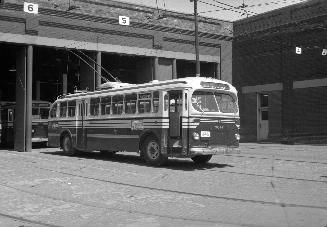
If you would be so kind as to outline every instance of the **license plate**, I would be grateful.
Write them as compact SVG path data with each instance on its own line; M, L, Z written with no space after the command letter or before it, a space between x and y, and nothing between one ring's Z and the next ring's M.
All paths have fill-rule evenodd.
M210 131L201 131L201 137L207 138L211 136Z

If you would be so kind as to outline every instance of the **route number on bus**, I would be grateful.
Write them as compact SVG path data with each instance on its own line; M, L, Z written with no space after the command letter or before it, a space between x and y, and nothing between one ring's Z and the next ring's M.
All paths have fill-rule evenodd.
M38 14L38 4L24 2L24 12L36 14Z
M125 16L119 16L119 24L122 25L130 25L130 22L129 17Z

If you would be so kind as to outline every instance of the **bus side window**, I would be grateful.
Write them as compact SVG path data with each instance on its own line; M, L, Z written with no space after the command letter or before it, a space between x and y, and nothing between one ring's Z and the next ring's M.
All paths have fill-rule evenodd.
M52 118L56 118L57 108L57 103L55 103L52 107L50 111L50 117Z
M61 102L60 105L60 111L59 109L60 113L59 116L62 117L66 117L67 115L67 101L63 102Z
M154 92L153 93L153 100L152 98L153 106L153 112L156 113L158 112L159 108L159 93L160 92L156 91Z
M123 112L123 96L121 95L117 95L112 97L112 102L113 114L122 114Z
M73 117L75 116L76 108L76 100L72 100L74 101L69 101L68 104L68 117Z
M100 100L100 98L91 98L90 103L90 115L93 116L98 116L99 112Z
M101 115L107 115L111 114L111 97L109 96L107 97L102 97L101 100Z
M152 94L150 93L145 93L137 95L139 96L138 103L138 113L147 113L151 112L151 106Z
M32 118L35 119L40 119L39 108L37 107L32 107Z
M130 94L125 96L125 113L128 114L132 114L136 113L136 109L137 95L135 94Z

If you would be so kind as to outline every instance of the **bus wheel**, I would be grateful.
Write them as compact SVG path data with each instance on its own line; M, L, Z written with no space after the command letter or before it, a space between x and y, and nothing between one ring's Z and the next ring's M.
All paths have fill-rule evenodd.
M62 148L65 154L70 155L74 155L75 153L75 149L73 147L72 140L70 135L66 134L63 139L62 144Z
M145 141L142 148L142 155L147 163L151 165L158 166L163 165L168 159L168 157L167 156L162 154L161 152L160 145L158 141L155 137L151 136L145 140Z
M212 157L212 155L200 155L192 157L192 159L195 163L200 164L204 164L208 162Z

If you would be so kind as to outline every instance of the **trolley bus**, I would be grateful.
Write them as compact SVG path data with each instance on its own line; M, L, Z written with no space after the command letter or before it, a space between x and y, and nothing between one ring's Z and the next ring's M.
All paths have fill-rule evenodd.
M94 150L113 153L120 151L139 152L141 157L149 164L158 166L164 164L169 157L190 158L196 163L207 163L213 155L239 152L239 130L240 124L237 93L236 89L229 83L212 78L194 77L187 77L178 79L162 81L153 81L143 84L122 84L115 82L102 83L99 90L89 92L81 91L58 98L51 106L48 128L48 145L54 147L61 147L66 154L73 155L77 152Z
M46 143L48 140L47 136L48 128L48 119L51 102L38 100L33 100L32 103L32 143ZM14 142L14 137L15 133L14 132L15 128L14 124L15 116L15 102L5 102L0 105L1 119L1 144L6 145L12 145Z

